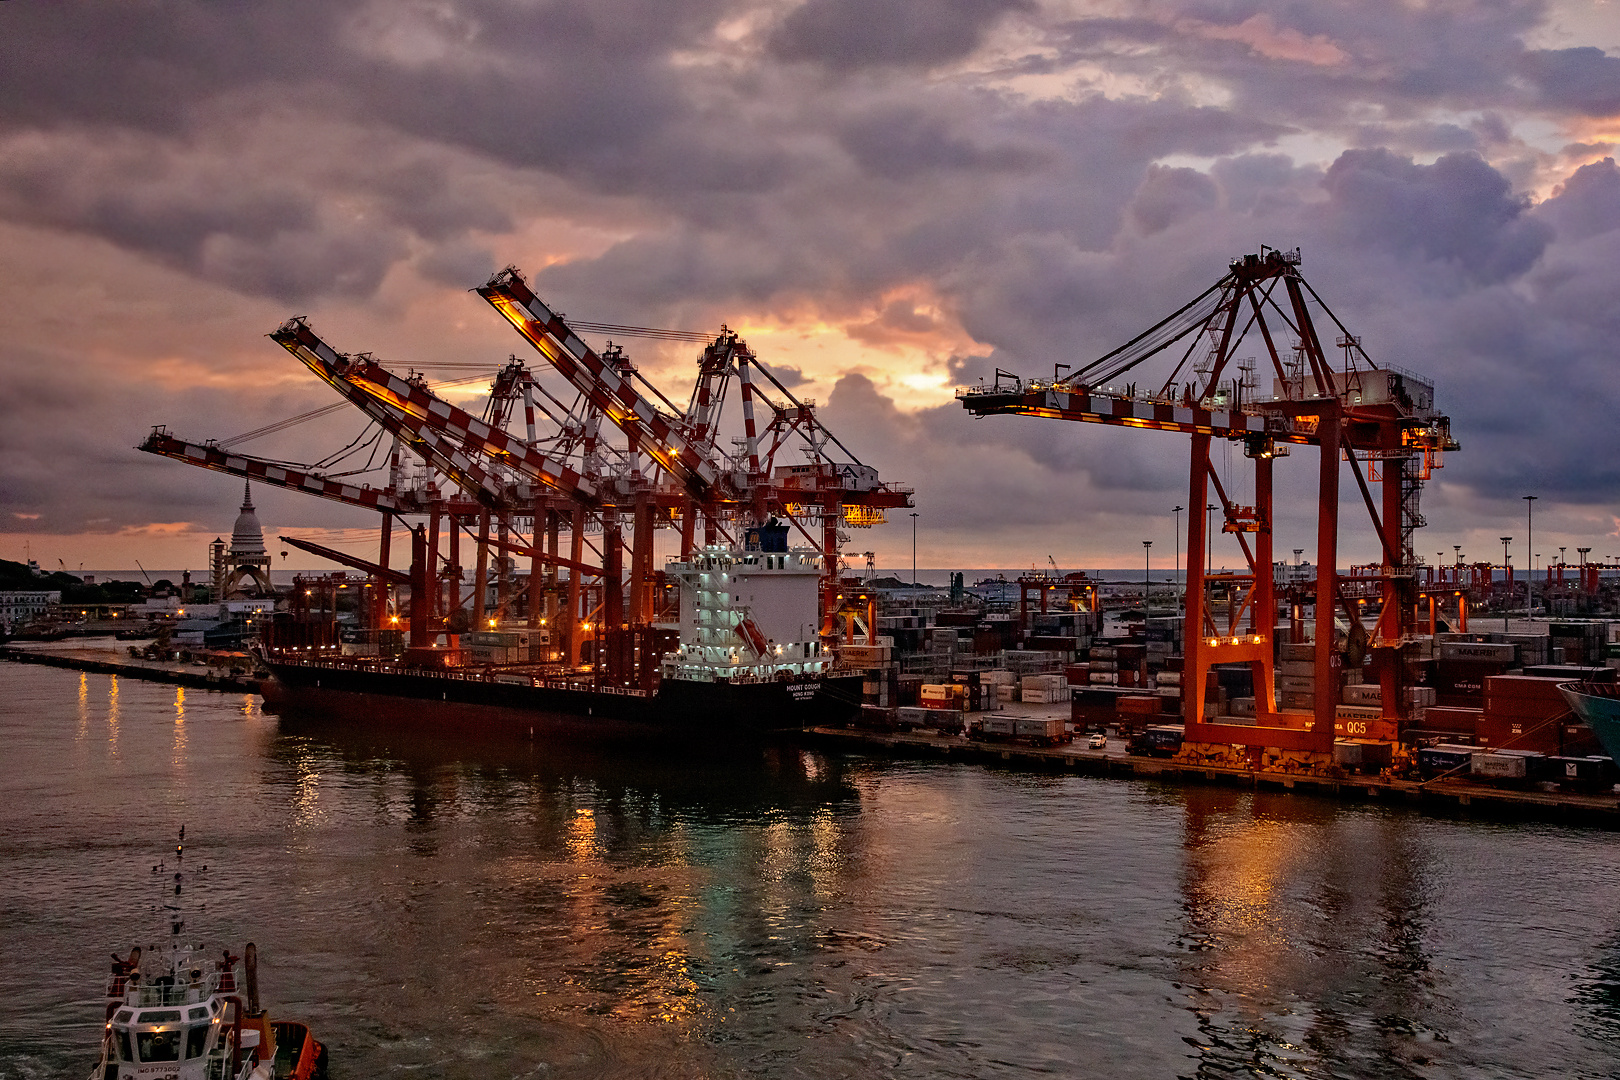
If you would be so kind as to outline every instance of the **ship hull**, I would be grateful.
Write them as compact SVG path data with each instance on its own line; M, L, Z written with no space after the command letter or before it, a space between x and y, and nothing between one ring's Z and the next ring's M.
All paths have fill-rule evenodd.
M273 677L261 688L268 709L279 713L404 726L531 735L552 734L609 738L665 735L682 738L725 737L795 729L847 720L860 709L862 675L805 676L783 681L714 683L664 679L656 693L646 694L531 682L519 676L465 678L456 673L278 663L268 662Z
M1620 766L1620 685L1614 684L1583 682L1560 684L1559 690L1575 713L1592 731L1612 759Z

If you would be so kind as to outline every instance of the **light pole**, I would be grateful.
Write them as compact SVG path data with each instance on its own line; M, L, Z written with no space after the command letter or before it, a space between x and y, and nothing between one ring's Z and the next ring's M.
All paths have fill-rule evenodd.
M1507 576L1510 572L1509 563L1508 546L1512 538L1508 535L1500 538L1504 546L1504 579L1509 583L1509 596L1503 606L1504 612L1504 634L1508 629L1509 609L1511 605L1511 579Z
M1174 539L1175 571L1175 591L1173 595L1177 598L1176 609L1179 615L1182 609L1180 597L1182 597L1179 566L1179 514L1184 510L1182 506L1178 505L1172 509L1175 517Z
M912 563L913 571L913 588L917 583L917 524L918 512L911 512L910 516L912 520L913 528L913 559Z
M1145 620L1149 605L1151 574L1151 565L1150 552L1153 541L1145 539L1142 543L1144 547L1145 567L1143 609Z
M1215 504L1207 504L1206 509L1206 557L1204 571L1207 575L1212 567L1212 547L1213 531L1210 522L1210 515L1217 508Z
M1527 601L1526 618L1530 621L1533 617L1533 592L1535 565L1535 555L1533 551L1533 503L1538 497L1534 495L1523 496L1527 503L1527 549L1531 554L1531 565L1527 574Z

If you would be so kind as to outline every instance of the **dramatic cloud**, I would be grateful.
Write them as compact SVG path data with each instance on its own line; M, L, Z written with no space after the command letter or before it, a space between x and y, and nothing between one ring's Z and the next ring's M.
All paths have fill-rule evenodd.
M771 52L783 60L809 60L836 71L885 66L927 68L966 57L980 46L992 26L1011 11L1031 12L1035 5L1028 0L808 0L790 13L770 37Z
M68 547L99 535L167 551L228 526L239 490L231 481L130 451L157 422L196 438L228 438L333 400L263 334L301 313L336 345L421 371L467 401L522 342L468 289L513 263L560 309L585 320L704 330L733 326L862 458L918 490L924 564L1135 563L1142 538L1168 546L1169 508L1186 500L1185 439L1040 421L967 417L949 390L1004 370L1042 376L1102 355L1207 288L1233 258L1267 245L1302 249L1306 277L1375 358L1430 375L1464 445L1425 492L1431 532L1478 553L1537 491L1537 536L1587 545L1620 491L1608 439L1620 269L1620 58L1578 35L1586 9L1534 0L1306 2L1167 0L1149 5L1069 0L365 0L242 5L136 0L124 4L0 3L0 239L7 293L0 320L0 515L19 547L25 535ZM245 445L252 452L308 463L350 442L361 424L345 411ZM697 347L631 339L623 343L643 373L684 406ZM352 510L266 491L265 520L328 529L376 526ZM890 566L910 541L894 529L870 537ZM1284 530L1309 529L1309 499L1291 500ZM1278 482L1303 494L1309 467L1281 464ZM1150 365L1128 375L1145 387L1170 376Z

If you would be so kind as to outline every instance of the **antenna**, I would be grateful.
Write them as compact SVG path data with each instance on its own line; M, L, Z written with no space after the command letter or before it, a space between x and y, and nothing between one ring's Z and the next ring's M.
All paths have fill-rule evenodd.
M173 877L173 902L164 906L169 913L171 943L178 946L180 934L184 927L181 902L184 881L183 864L185 827L181 824L175 850L176 865Z

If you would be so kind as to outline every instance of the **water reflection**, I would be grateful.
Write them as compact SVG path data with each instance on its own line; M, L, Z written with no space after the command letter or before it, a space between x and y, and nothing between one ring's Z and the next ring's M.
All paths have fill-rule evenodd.
M1620 1052L1620 938L1610 935L1598 948L1595 956L1584 971L1577 977L1572 999L1585 1010L1588 1016L1586 1033L1589 1038L1600 1040Z
M173 765L177 771L183 771L186 761L186 750L187 744L185 687L177 686L174 704L175 712L174 724Z
M1198 1076L1227 1076L1236 1071L1279 1076L1313 1076L1335 1062L1357 1061L1379 1076L1419 1076L1447 1035L1435 1027L1446 1008L1433 989L1426 946L1429 887L1424 868L1432 859L1406 823L1377 812L1351 813L1322 802L1215 789L1189 789L1186 794L1183 895L1185 930L1177 943L1191 955L1183 966L1189 986L1189 1007L1197 1019Z
M110 755L116 758L118 754L119 729L121 717L119 696L120 692L120 682L118 676L114 675L109 678L107 723L108 727L108 746Z
M266 991L276 1012L313 1021L343 1076L770 1077L1018 1078L1052 1076L1607 1077L1620 1074L1620 847L1600 831L1486 824L1229 790L1023 774L954 763L832 757L792 747L754 748L723 761L656 751L602 755L545 745L333 733L255 717L234 694L185 694L186 776L174 774L175 688L123 680L118 697L120 760L103 749L102 688L53 669L0 668L0 739L9 754L0 852L10 873L5 922L14 963L0 975L31 992L0 996L0 1075L71 1076L94 1044L102 957L148 926L147 870L182 814L209 876L204 936L259 945ZM85 750L70 769L76 712Z
M751 759L683 757L662 746L644 753L583 747L331 731L284 718L269 751L294 824L305 814L303 778L324 771L319 791L332 825L348 815L396 828L407 862L381 856L351 862L390 938L378 955L410 972L402 987L386 991L388 1011L404 1019L470 993L541 1020L583 1015L705 1033L727 1025L733 1005L724 1003L737 984L793 964L824 945L806 918L806 898L837 896L847 852L837 822L857 797L838 765L820 754L794 747L761 746ZM456 966L423 964L421 956L442 954L446 942L459 942Z

